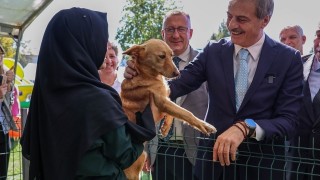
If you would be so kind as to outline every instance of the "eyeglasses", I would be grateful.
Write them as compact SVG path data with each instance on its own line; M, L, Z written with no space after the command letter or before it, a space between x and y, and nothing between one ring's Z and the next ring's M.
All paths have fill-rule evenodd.
M176 28L172 27L169 27L164 29L167 34L174 34L174 33L176 29L178 33L181 34L186 34L189 28L180 26L181 27Z

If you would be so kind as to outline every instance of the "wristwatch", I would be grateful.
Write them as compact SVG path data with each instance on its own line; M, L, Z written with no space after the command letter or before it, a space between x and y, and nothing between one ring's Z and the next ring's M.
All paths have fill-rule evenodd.
M247 136L247 138L250 138L252 136L256 129L256 124L253 119L245 119L244 121L245 125L249 128L249 132Z

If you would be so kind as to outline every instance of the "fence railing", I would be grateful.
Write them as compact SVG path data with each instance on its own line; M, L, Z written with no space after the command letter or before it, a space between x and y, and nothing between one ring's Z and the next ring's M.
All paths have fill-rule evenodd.
M244 169L247 174L241 175L245 177L255 169L258 173L257 179L260 179L259 176L270 176L270 179L274 179L272 174L280 173L282 174L281 179L302 179L302 177L308 177L308 179L320 180L320 149L312 147L304 147L300 146L301 141L299 138L297 146L290 145L286 140L282 144L277 141L268 144L252 141L244 141L239 149L237 153L237 160L232 162L230 166L234 168L234 172L240 168ZM21 151L21 145L18 143L19 139L12 140L13 149L11 150L8 174L8 180L16 180L27 179L23 177L23 167ZM218 162L214 162L210 159L206 158L208 154L212 154L212 147L210 148L198 145L198 146L191 145L187 146L183 144L174 142L165 142L160 141L157 143L150 141L149 146L159 145L158 147L167 148L171 147L197 150L197 153L201 153L203 156L197 157L195 152L194 158L199 162L207 163L211 162L214 173L216 166L220 166ZM161 153L163 154L158 153L157 150L149 151L150 154L157 155L172 156L178 158L184 158L180 155ZM144 173L141 177L142 180L152 179L151 177L151 173ZM237 179L238 174L235 173L231 178L226 174L223 175L224 179ZM197 140L201 137L189 137ZM3 152L0 152L0 155L7 155ZM213 141L216 139L206 139L209 141ZM203 177L207 177L207 175L203 173ZM267 174L261 173L263 172L270 172ZM206 178L201 178L206 180Z

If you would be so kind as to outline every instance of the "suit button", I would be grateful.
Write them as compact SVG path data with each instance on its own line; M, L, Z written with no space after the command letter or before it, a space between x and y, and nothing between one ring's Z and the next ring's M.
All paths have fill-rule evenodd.
M312 129L312 133L317 134L319 134L320 132L320 130L316 129Z

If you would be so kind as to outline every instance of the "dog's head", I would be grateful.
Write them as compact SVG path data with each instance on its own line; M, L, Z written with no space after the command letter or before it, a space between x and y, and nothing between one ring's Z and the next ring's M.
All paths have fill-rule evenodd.
M179 71L174 64L172 59L173 55L173 51L171 49L164 41L157 39L151 39L140 45L135 45L123 52L123 54L129 55L135 63L136 70L140 73L145 73L151 75L156 75L160 74L168 78L172 78L177 76L179 75Z

